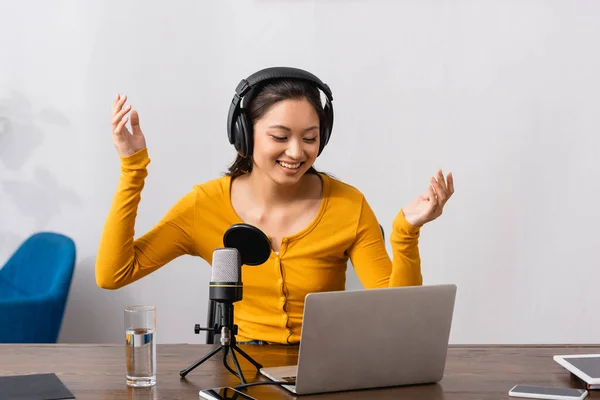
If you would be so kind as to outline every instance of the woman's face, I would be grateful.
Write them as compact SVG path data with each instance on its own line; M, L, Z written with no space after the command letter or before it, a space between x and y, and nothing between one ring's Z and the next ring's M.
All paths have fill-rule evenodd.
M312 166L318 155L320 136L320 123L318 114L310 102L304 98L300 100L283 100L273 105L262 118L256 121L254 127L253 170L258 169L277 183L284 185L296 184L307 170Z

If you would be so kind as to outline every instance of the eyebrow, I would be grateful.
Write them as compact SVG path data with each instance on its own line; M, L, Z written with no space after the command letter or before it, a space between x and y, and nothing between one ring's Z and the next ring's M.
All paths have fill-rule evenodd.
M267 128L272 129L278 129L283 130L288 132L292 132L290 128L283 125L272 125ZM304 130L304 132L307 132L312 130L319 129L319 127L317 126L313 126Z

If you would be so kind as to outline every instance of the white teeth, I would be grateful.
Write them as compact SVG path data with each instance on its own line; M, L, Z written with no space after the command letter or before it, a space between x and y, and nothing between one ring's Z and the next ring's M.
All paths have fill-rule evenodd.
M291 169L296 169L300 167L301 163L291 164L279 161L277 162L284 167Z

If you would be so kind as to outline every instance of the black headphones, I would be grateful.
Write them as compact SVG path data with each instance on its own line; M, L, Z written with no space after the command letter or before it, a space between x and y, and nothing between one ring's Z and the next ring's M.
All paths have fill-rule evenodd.
M248 104L254 95L258 92L257 87L273 80L284 79L298 79L310 82L318 87L326 95L326 103L324 107L325 117L325 122L320 124L320 140L319 155L328 142L332 131L334 115L332 104L333 99L331 89L318 78L314 75L306 71L300 69L288 67L271 67L259 71L253 74L246 79L242 79L236 88L236 92L230 106L227 123L228 137L230 143L234 145L239 154L243 157L247 157L252 154L253 148L253 127L249 121L246 114L247 110L242 107L242 98L244 101L244 107Z

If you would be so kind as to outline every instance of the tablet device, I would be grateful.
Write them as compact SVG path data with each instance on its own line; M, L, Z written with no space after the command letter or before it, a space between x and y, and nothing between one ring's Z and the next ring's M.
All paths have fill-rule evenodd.
M557 355L553 357L555 361L569 371L586 383L588 389L600 389L600 354L580 354L578 355Z

